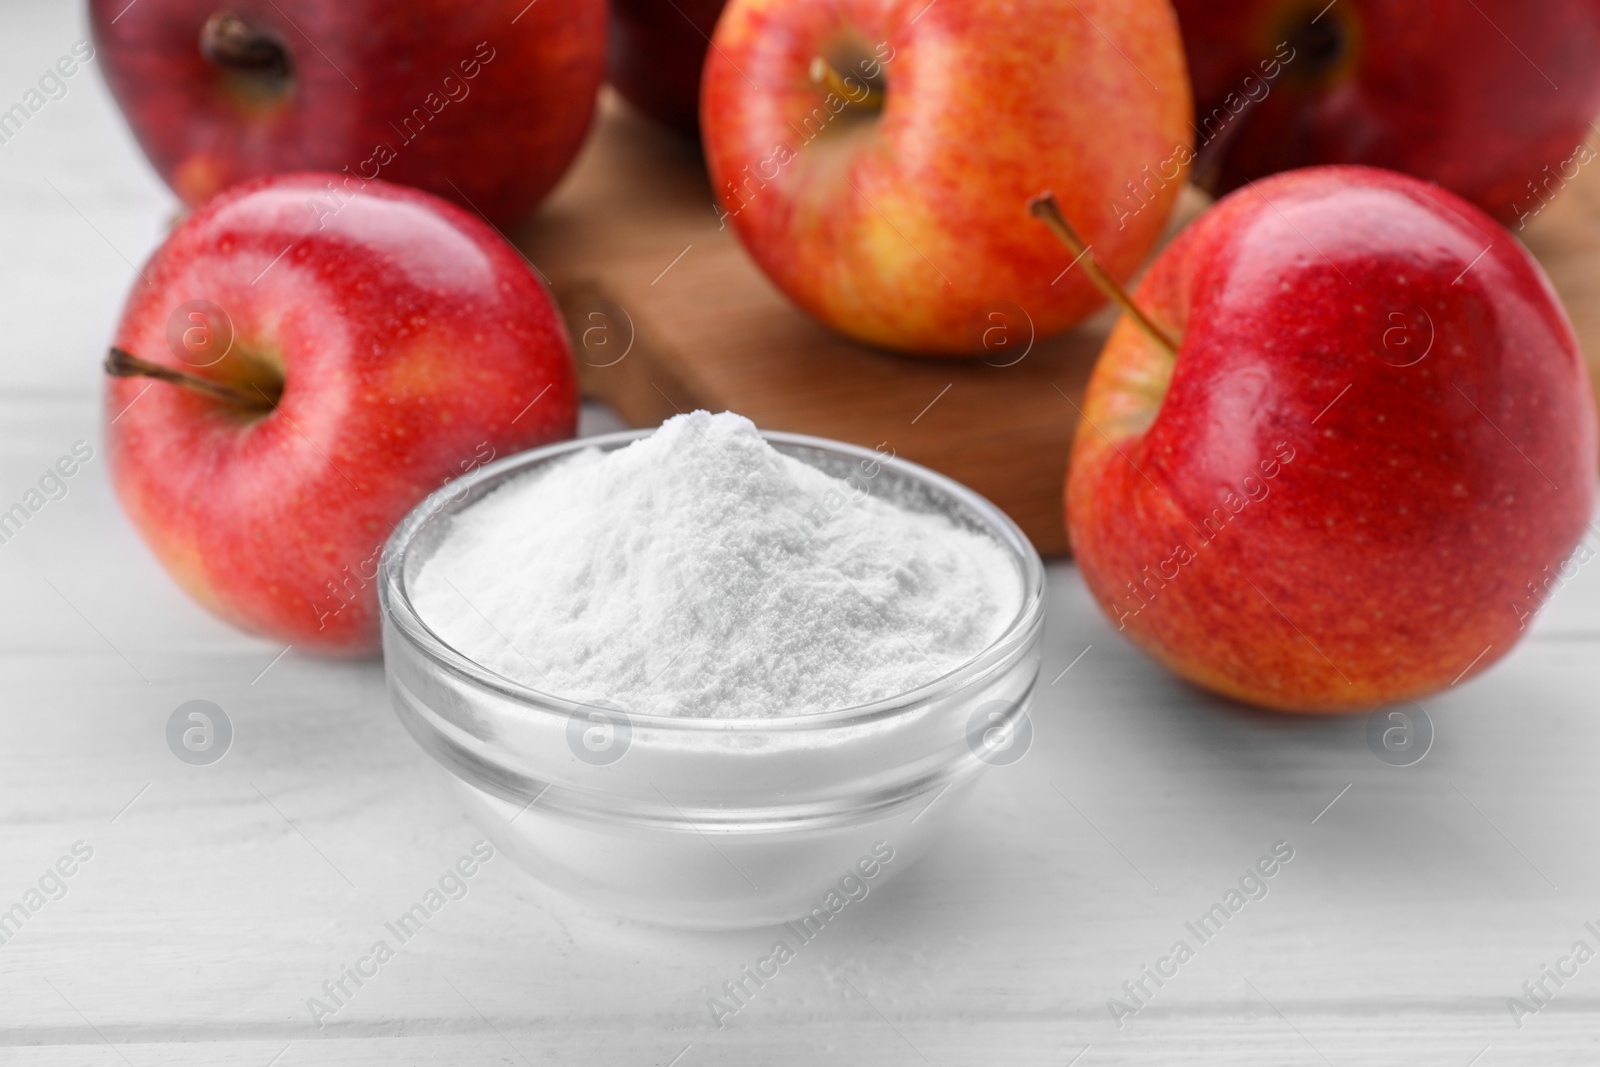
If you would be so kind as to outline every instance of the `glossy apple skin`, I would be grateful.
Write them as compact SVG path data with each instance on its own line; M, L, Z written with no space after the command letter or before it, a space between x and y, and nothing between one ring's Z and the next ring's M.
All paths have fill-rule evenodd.
M709 43L725 0L612 0L608 80L632 106L685 136L697 138L701 73Z
M606 10L604 0L492 0L339 0L139 0L89 0L90 23L106 80L152 166L185 202L195 206L233 183L268 174L310 170L338 171L415 186L476 209L502 229L522 223L566 170L588 130L605 61ZM266 105L237 89L238 81L204 59L197 44L207 19L222 9L276 33L292 53L294 85L286 99Z
M712 183L728 222L761 270L804 310L843 333L877 346L934 355L980 355L986 313L997 306L1027 314L1038 337L1066 330L1102 304L1102 298L1052 235L1026 212L1029 199L1048 189L1111 272L1128 276L1156 241L1184 178L1177 162L1143 211L1118 218L1124 187L1190 144L1188 83L1174 17L1166 0L1106 0L936 3L919 0L732 0L719 23L703 77L702 128ZM885 104L875 116L811 81L816 56L841 53L880 61Z
M1307 27L1324 4L1307 0L1248 0L1227 4L1196 0L1176 0L1187 49L1202 140L1221 129L1212 149L1223 146L1212 187L1222 193L1272 172L1319 164L1361 164L1398 170L1443 185L1509 224L1534 211L1566 182L1557 176L1587 137L1600 105L1600 0L1473 0L1343 0L1328 10L1318 28L1340 35L1348 44L1341 58L1321 68L1301 36L1298 52L1257 105L1245 105L1251 95L1262 97L1260 62Z
M1116 325L1091 379L1069 469L1066 517L1080 568L1096 600L1126 635L1177 674L1228 697L1288 711L1347 711L1424 696L1488 666L1515 645L1537 603L1528 593L1571 553L1593 511L1597 430L1588 379L1572 329L1546 277L1520 244L1482 212L1434 185L1368 168L1328 167L1277 175L1225 198L1182 233L1156 260L1134 298L1182 342L1174 362L1125 319Z
M524 259L475 215L417 190L374 182L320 229L306 202L328 179L327 174L275 176L234 187L194 212L159 247L132 288L114 344L145 359L226 381L249 379L247 356L281 366L283 390L277 409L257 418L186 388L144 378L109 378L105 404L112 482L129 519L180 585L220 616L246 629L317 652L361 654L378 648L376 554L393 527L425 494L489 459L573 435L579 398L572 354L556 309ZM167 342L172 311L192 300L212 300L232 321L234 349L216 365L203 368Z

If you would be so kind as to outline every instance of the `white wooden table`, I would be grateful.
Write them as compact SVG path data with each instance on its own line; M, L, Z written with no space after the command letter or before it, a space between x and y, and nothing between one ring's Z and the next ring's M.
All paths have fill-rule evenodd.
M1600 961L1591 961L1519 1029L1505 1001L1600 927L1600 565L1587 567L1556 596L1523 645L1491 674L1426 702L1437 738L1423 762L1397 769L1368 750L1364 720L1291 720L1232 707L1174 682L1110 631L1070 565L1052 567L1047 653L1033 749L1018 765L992 770L944 847L844 915L720 1030L705 1000L771 944L771 932L691 936L612 921L551 897L507 860L498 858L319 1029L306 1005L479 837L388 708L379 664L326 662L236 633L189 602L159 569L115 507L99 455L0 552L0 910L19 900L78 841L93 854L0 950L0 1064L680 1064L1311 1064L1484 1065L1600 1062ZM78 440L99 442L100 358L137 262L158 242L174 204L137 154L92 65L0 151L0 511ZM9 0L0 16L0 106L7 106L85 31L76 3ZM231 752L213 767L189 767L168 751L164 724L179 703L203 697L223 706L237 729ZM1295 856L1213 940L1201 946L1186 930L1280 839ZM1181 937L1197 952L1120 1030L1106 1004Z

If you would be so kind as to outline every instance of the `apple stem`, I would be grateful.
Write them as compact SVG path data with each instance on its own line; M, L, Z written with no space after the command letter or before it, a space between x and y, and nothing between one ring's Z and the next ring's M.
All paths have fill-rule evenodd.
M264 394L256 395L209 378L148 361L114 346L109 352L103 366L107 374L114 377L145 377L182 386L211 397L254 410L272 410L276 405Z
M1169 357L1176 359L1179 347L1170 336L1153 322L1133 300L1126 291L1097 261L1091 250L1066 218L1052 192L1046 192L1029 201L1029 212L1042 221L1083 264L1083 268L1097 287L1135 322L1157 346L1164 350Z
M200 35L200 50L206 60L221 68L282 79L287 79L291 72L289 54L282 41L269 31L251 25L231 12L217 11L205 22Z
M809 73L813 83L823 85L850 103L863 107L871 111L879 111L883 107L884 93L864 79L857 79L854 83L845 77L823 56L817 55L812 60Z

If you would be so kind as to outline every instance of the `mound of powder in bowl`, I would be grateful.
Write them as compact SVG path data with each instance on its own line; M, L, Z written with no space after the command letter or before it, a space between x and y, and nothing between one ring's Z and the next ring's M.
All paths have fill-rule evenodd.
M1020 611L1023 585L1007 548L940 515L909 510L773 449L745 417L699 411L667 420L654 434L609 453L591 448L497 488L458 514L413 583L412 600L421 619L456 650L493 670L539 691L578 701L602 701L633 713L737 718L808 714L854 707L907 692L950 672L992 644Z

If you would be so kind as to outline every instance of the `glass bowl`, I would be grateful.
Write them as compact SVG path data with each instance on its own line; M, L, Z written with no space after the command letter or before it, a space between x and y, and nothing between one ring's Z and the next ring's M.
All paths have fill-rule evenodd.
M654 431L643 430L568 441L505 458L454 481L422 502L393 533L383 553L380 594L386 679L399 718L422 747L447 771L477 823L496 844L542 882L611 913L672 926L721 930L796 921L811 930L909 865L940 835L983 769L1020 759L1032 735L1026 711L1038 674L1044 613L1044 567L1032 544L1008 517L972 491L923 467L869 449L796 434L763 432L776 450L849 481L838 506L848 507L853 493L869 493L917 510L937 512L1000 543L1012 558L1022 593L1020 611L988 649L952 672L895 698L819 714L742 718L703 718L634 714L603 701L582 703L534 690L475 662L443 641L416 612L407 588L449 531L453 516L504 483L585 449L616 450Z

